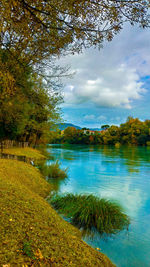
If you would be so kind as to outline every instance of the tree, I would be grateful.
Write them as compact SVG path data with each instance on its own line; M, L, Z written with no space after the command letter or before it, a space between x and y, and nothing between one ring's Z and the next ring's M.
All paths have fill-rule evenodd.
M75 136L77 132L77 129L74 127L67 127L64 131L64 141L65 141L69 143L75 143Z
M148 13L149 1L143 0L123 0L82 0L78 1L74 0L51 0L47 1L35 0L37 1L29 0L0 0L0 46L9 49L14 48L18 55L25 58L29 62L33 64L44 60L51 55L57 55L65 51L78 52L82 50L82 48L93 46L98 46L100 47L104 40L111 41L114 35L120 31L123 26L123 23L127 21L132 24L136 23L143 27L149 26L149 18Z
M46 142L49 136L50 128L53 124L53 122L59 118L59 113L57 109L57 105L61 99L60 95L56 93L50 87L48 91L42 78L32 72L32 68L28 66L24 60L17 62L13 56L5 49L0 49L0 61L4 76L2 72L2 78L0 84L0 129L1 127L0 136L1 140L5 138L27 141L33 144L37 144L39 142ZM7 79L5 81L5 73L7 73L6 77Z
M149 132L147 125L143 122L138 119L139 118L128 117L126 123L121 124L119 130L120 138L123 144L124 143L128 143L137 145L138 144L146 144L147 139L146 136L148 136L148 132Z
M0 49L0 63L1 67L0 76L0 126L2 130L3 134L3 138L8 138L8 137L12 138L21 132L26 118L25 114L28 106L28 102L25 99L23 92L23 89L27 91L30 86L30 82L28 82L28 78L29 68L25 68L25 65L22 61L22 65L15 62L14 59L8 51L4 49ZM21 80L21 85L19 84Z
M110 127L110 126L106 124L107 125L103 125L102 124L101 129L106 130Z
M43 64L46 64L49 59L62 54L80 52L84 48L95 46L101 47L102 43L106 40L111 41L114 35L120 31L125 21L135 24L136 23L143 27L149 27L149 15L148 13L149 1L141 0L123 0L83 0L79 1L73 0L42 0L8 0L0 0L0 76L0 106L1 104L0 116L1 136L8 136L12 138L24 136L27 140L31 140L37 143L48 130L48 123L58 116L56 108L61 96L50 86L52 81L46 78L47 74L41 71Z

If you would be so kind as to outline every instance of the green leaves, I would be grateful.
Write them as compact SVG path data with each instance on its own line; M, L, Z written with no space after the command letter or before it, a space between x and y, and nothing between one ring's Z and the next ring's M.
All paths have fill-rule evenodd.
M59 118L59 114L56 108L60 98L60 94L51 93L51 97L48 93L42 78L38 76L28 64L24 60L20 58L19 61L16 59L18 55L15 50L10 51L6 49L0 49L0 62L1 66L0 75L0 122L1 134L0 138L2 138L17 139L23 141L27 141L33 144L36 144L40 142L46 143L49 137L50 126L54 124L52 123ZM52 91L50 88L50 92Z
M149 24L148 7L148 1L141 0L137 1L122 1L92 0L72 1L60 0L42 1L24 0L8 1L0 0L1 14L0 27L1 37L1 47L13 48L17 51L29 62L35 63L47 58L51 55L58 55L65 52L77 52L82 51L82 48L92 46L99 46L106 40L111 41L114 35L120 31L125 21L129 21L132 25L136 23L143 27L147 27Z

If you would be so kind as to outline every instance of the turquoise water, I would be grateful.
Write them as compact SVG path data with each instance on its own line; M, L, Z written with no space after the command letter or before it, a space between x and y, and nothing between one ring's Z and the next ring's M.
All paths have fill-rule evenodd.
M48 150L55 160L59 159L62 164L62 167L69 167L68 172L68 179L59 183L55 184L56 187L59 192L84 193L92 193L98 196L118 201L123 206L125 211L131 217L131 224L128 231L121 232L113 237L107 237L102 240L96 233L93 239L87 238L84 239L87 243L96 248L100 248L102 252L106 254L117 266L124 267L150 267L150 148L144 147L122 147L120 148L108 147L69 145L50 145Z

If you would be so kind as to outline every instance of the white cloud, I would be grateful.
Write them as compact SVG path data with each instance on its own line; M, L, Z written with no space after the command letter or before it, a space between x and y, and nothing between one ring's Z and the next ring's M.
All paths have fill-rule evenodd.
M99 121L103 121L107 119L107 117L102 115L101 114L98 118Z
M92 49L87 50L82 54L68 57L68 58L61 61L64 63L71 64L76 73L70 84L65 87L64 95L65 103L67 104L74 105L89 102L93 103L99 107L103 106L108 107L122 107L130 109L133 101L141 98L146 92L144 86L140 80L142 76L150 75L150 55L149 51L150 39L149 30L145 30L134 28L128 26L111 42L104 45L104 48L99 51Z
M144 204L147 198L147 194L142 192L140 189L132 189L132 181L127 180L123 185L118 183L118 186L115 190L115 186L112 185L109 189L109 187L106 189L101 189L100 191L100 195L102 198L106 198L114 200L118 200L120 204L124 207L130 217L134 218L138 216L138 213L140 209ZM112 189L113 187L113 191Z
M95 115L91 115L93 114L84 116L84 121L89 121L94 120L95 122Z
M70 86L66 88L64 95L66 103L70 103L75 104L84 103L88 101L94 102L93 103L98 106L115 107L120 107L131 108L131 104L132 100L139 99L141 95L145 91L142 86L144 85L139 81L140 78L135 69L132 69L125 65L122 65L115 69L113 69L107 68L109 69L100 72L98 77L94 80L86 80L80 83L76 86Z
M88 114L90 115L86 115L83 117L83 121L86 122L95 122L100 123L98 122L106 121L107 118L105 118L107 117L102 115L98 116L98 117L93 114Z

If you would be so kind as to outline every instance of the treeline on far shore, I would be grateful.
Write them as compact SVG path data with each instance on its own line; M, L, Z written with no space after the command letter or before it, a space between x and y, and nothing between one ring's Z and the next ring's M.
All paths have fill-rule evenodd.
M84 129L79 130L73 127L69 127L62 131L60 130L54 131L56 132L51 132L50 144L51 143L58 143L81 144L91 144L96 145L94 144L113 145L117 146L122 145L130 145L128 144L137 145L145 145L150 146L150 120L140 121L138 118L128 117L125 123L124 123L119 126L114 126L116 125L108 126L107 124L107 127L101 131L91 131L88 129L82 128Z

